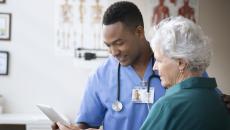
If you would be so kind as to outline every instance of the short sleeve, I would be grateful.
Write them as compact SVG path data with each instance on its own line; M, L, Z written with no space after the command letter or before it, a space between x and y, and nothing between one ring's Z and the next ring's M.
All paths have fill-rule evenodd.
M83 122L88 124L88 125L96 127L101 125L103 121L105 113L105 107L103 106L97 93L100 90L97 90L98 86L100 86L100 83L98 77L99 77L97 73L94 73L94 74L90 76L88 81L86 87L83 98L81 103L80 110L77 116L76 122L79 123Z
M207 72L206 71L202 73L202 76L205 77L209 77Z

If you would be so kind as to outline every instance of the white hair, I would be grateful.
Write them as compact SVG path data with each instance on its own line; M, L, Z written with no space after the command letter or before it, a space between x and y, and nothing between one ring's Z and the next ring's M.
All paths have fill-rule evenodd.
M156 45L160 47L161 51L167 56L174 59L181 59L185 60L188 64L188 69L191 71L205 71L205 70L209 65L212 52L209 40L204 34L200 26L199 26L193 22L188 19L181 16L176 16L178 17L170 17L163 20L155 27L153 36L151 42L151 46L153 49L157 46Z

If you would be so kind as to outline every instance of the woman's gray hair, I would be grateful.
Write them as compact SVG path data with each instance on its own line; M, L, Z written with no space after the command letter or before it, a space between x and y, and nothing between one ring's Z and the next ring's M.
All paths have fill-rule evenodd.
M188 19L181 16L176 16L178 17L170 17L163 20L156 26L155 27L153 35L151 42L151 47L154 48L159 45L159 46L164 54L169 57L173 59L181 59L185 60L188 64L188 69L191 71L205 71L205 69L209 66L210 62L211 54L211 48L209 40L204 34L200 26L199 26L193 22Z

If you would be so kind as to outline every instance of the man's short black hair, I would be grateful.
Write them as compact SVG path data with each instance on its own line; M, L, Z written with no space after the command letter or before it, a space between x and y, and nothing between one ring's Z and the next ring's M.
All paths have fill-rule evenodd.
M141 13L137 6L134 3L126 1L118 1L120 2L116 2L109 6L105 12L103 18L103 25L108 25L113 24L117 22L121 22L129 28L132 29L137 27L138 26L143 26L144 28L143 18Z

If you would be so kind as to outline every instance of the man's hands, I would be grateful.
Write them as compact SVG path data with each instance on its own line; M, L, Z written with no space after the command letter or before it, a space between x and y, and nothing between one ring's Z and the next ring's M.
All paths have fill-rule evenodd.
M52 127L52 130L83 130L79 128L77 124L72 124L68 126L62 125L61 123L57 122L58 123L53 123L51 127ZM86 130L99 130L101 129L97 129L90 128L88 129Z
M53 130L58 130L59 129L56 123L53 123L51 127L52 129Z
M58 126L60 130L81 130L81 129L77 127L79 126L72 124L68 126L62 125L61 123L57 122L57 126Z
M53 123L51 127L52 127L52 130L59 130L57 129L62 130L80 130L82 129L78 128L78 126L74 124L68 125L70 126L62 125L61 123L57 122L58 123Z
M230 113L230 95L223 94L222 97L224 102L226 106Z

